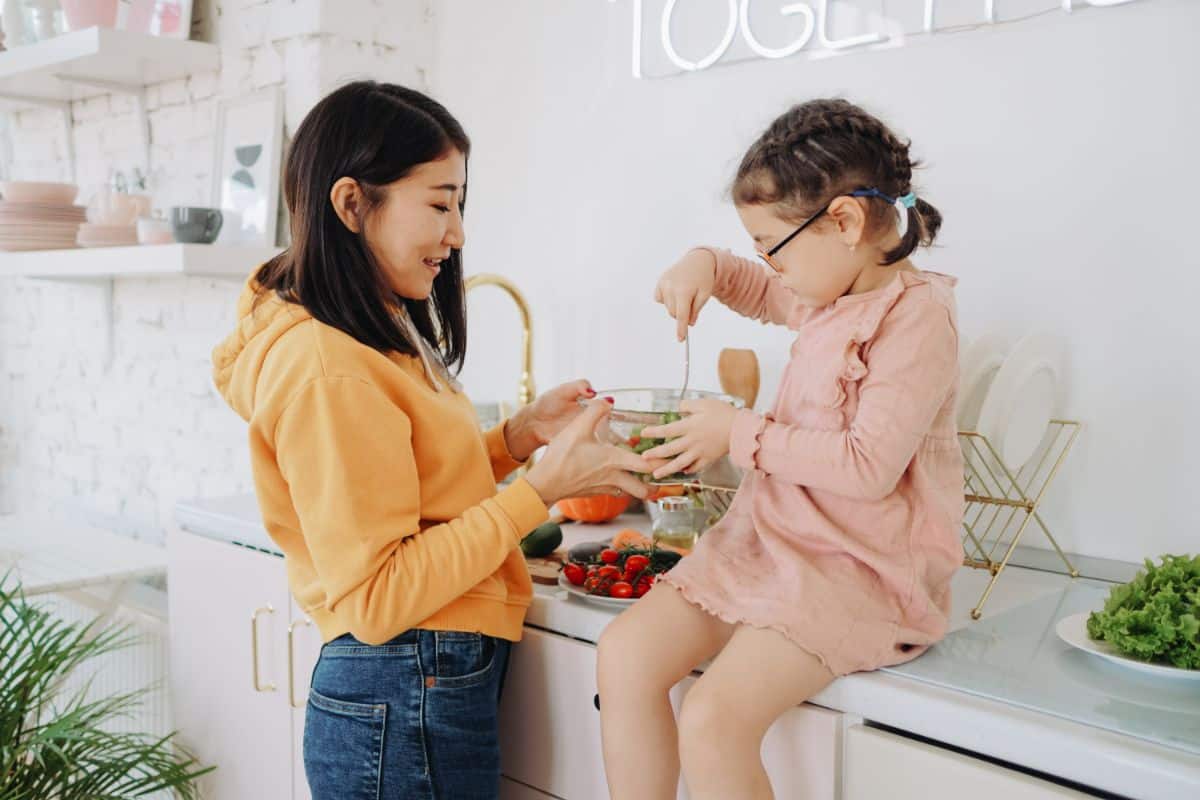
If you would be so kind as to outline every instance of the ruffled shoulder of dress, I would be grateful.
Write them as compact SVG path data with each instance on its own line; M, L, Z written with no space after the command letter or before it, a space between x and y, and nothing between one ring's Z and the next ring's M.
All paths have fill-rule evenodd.
M861 381L870 372L862 357L863 349L877 336L883 321L896 306L904 295L921 287L927 287L942 302L952 294L956 278L938 273L919 271L902 271L884 288L859 297L851 296L838 301L844 305L839 311L855 317L844 350L844 367L837 383L835 407L842 405L846 398L845 388L848 383Z

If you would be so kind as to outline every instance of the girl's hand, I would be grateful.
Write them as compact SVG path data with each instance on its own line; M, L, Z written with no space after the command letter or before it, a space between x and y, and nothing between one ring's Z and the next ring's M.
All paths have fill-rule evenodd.
M587 380L578 380L557 387L539 396L536 400L520 409L509 419L505 429L505 439L509 452L516 461L524 462L539 448L547 444L581 413L582 409L577 402L579 398L592 398L596 394Z
M663 273L657 284L654 297L655 301L664 305L669 315L677 321L677 335L680 342L685 339L687 328L696 324L701 309L712 295L716 277L716 258L706 250L694 249L685 254L678 262Z
M729 452L729 440L737 409L722 400L705 399L684 401L679 410L685 415L682 420L666 425L646 428L640 433L643 437L672 439L664 444L645 452L643 456L653 469L653 477L657 479L680 472L699 473Z
M550 442L541 459L524 477L548 506L564 498L600 494L618 494L622 492L644 500L650 492L650 487L632 474L650 472L643 458L623 448L600 441L598 431L606 427L611 405L603 400L594 400Z

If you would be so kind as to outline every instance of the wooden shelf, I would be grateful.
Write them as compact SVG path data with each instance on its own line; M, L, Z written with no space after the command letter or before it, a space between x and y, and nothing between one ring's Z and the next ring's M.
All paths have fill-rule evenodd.
M93 27L65 34L52 39L0 52L0 98L17 107L59 104L118 91L137 91L150 84L182 78L194 73L217 70L220 62L219 48L215 44Z
M0 253L0 277L24 277L57 280L93 280L126 277L186 276L245 279L254 268L280 252L278 248L237 245L168 244L121 247L80 248L79 249Z

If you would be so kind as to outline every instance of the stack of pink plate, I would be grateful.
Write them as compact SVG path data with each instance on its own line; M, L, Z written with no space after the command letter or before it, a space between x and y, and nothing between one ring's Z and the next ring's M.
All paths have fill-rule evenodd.
M73 205L0 201L0 250L17 251L63 249L75 247L77 235L86 218L86 209Z
M138 244L136 225L102 225L85 222L78 229L77 243L83 247L129 246Z

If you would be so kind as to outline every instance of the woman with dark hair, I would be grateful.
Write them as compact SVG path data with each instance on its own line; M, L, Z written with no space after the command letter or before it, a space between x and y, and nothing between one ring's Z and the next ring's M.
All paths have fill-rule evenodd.
M237 329L213 352L215 382L232 407L247 421L256 491L266 529L284 554L292 592L325 641L312 680L304 734L304 764L314 800L372 798L493 798L498 792L497 706L510 643L518 640L533 590L518 542L548 516L547 507L563 497L603 492L646 496L646 486L629 472L646 471L642 458L597 440L610 406L597 398L581 412L578 401L595 395L585 380L553 389L493 430L480 434L472 405L453 378L465 356L466 338L462 253L469 139L443 106L421 93L390 84L357 82L336 90L313 108L297 130L285 164L285 190L294 244L255 272L239 301ZM495 484L545 444L545 454L524 476L498 493Z

